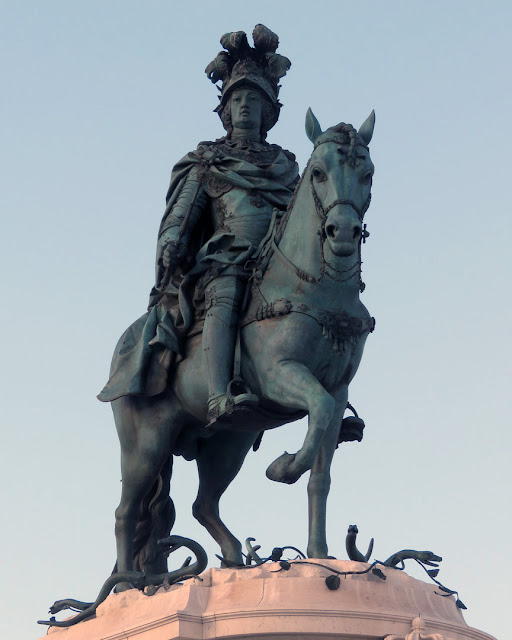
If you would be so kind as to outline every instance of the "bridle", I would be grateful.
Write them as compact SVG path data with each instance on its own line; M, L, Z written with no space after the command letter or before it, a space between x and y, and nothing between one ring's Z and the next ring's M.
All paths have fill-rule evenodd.
M331 203L326 207L324 207L315 188L313 175L311 171L310 176L310 184L313 200L315 204L315 209L317 214L325 225L326 218L331 209L338 205L350 205L356 212L360 221L362 222L365 214L369 207L371 202L371 192L369 193L365 202L361 208L356 205L352 200L344 199L337 199ZM325 144L331 142L336 144L340 144L338 140L330 139L321 142L316 145L315 149L321 144Z
M321 262L320 275L316 277L303 271L295 265L280 249L276 235L273 234L271 243L275 252L294 269L296 274L300 279L313 284L320 282L325 275L338 282L345 282L353 278L357 271L359 276L359 291L364 292L365 284L361 278L361 244L365 242L369 234L363 221L364 216L370 205L371 197L371 192L361 208L356 203L348 199L336 199L325 208L315 188L314 179L311 171L309 178L312 198L315 206L315 211L321 223L321 227L318 233L320 237ZM346 269L338 269L326 260L324 253L324 244L327 238L325 227L329 212L337 205L349 205L355 210L362 225L361 237L358 246L358 258L355 263ZM277 237L282 235L295 201L295 195L298 191L303 178L301 178L291 202L277 232ZM355 159L353 155L356 133L353 129L354 135L350 136L351 140L347 158L350 166L355 166ZM333 143L340 145L346 144L346 140L339 136L315 143L315 150L320 144ZM311 158L303 173L304 178L310 166Z
M364 215L370 204L371 196L370 193L365 203L361 209L352 201L347 199L338 199L331 203L328 207L324 207L315 189L312 174L310 174L310 183L312 196L315 206L315 211L321 222L321 227L318 233L320 237L320 248L321 258L320 275L317 277L305 272L294 264L282 251L276 241L275 234L272 238L272 242L273 250L287 263L293 268L296 274L300 279L313 284L319 283L326 276L340 283L350 281L358 272L359 278L359 292L364 291L365 285L362 281L361 276L361 242L365 243L369 233L366 229L366 224L364 224L361 234L361 238L358 244L358 257L356 261L346 269L338 269L325 258L324 251L324 246L327 236L325 230L325 226L329 211L339 204L348 205L352 207L356 212L361 222Z
M360 292L364 291L365 285L361 278L361 243L365 243L370 233L366 230L367 225L363 223L363 218L371 203L371 191L361 208L354 201L347 199L337 199L332 202L325 208L316 190L314 180L313 173L310 171L310 185L312 197L315 206L315 210L321 222L320 238L321 260L321 266L320 275L317 281L320 281L324 275L339 282L349 281L355 274L357 268L359 272L359 286ZM339 205L348 205L354 209L362 225L361 237L358 246L358 259L352 266L345 270L340 270L335 267L325 258L324 251L324 244L327 237L325 229L328 214L332 209ZM315 145L315 150L318 145L331 142L339 145L341 141L334 139L327 139ZM343 274L345 277L340 277L335 274Z
M369 208L371 197L371 193L362 208L359 208L352 200L344 199L337 199L333 202L325 209L322 207L323 211L323 215L326 217L332 208L338 205L348 205L352 207L356 212L361 222L365 213ZM313 195L317 195L315 190ZM312 184L313 189L314 191L314 184ZM322 206L320 202L318 203Z

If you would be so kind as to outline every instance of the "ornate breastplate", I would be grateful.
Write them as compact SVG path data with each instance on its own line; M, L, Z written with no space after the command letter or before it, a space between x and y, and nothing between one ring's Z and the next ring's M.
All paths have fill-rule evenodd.
M248 192L235 187L227 192L212 200L212 212L213 224L216 232L224 231L249 240L254 246L258 245L262 238L266 235L273 211L273 207L258 190Z

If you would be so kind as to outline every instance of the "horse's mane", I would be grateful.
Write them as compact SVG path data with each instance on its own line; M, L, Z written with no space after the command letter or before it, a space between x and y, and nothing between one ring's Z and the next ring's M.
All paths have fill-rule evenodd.
M327 132L331 131L337 134L332 140L341 144L349 144L349 148L347 152L347 159L351 160L354 156L354 152L358 142L358 137L361 144L362 140L359 137L357 132L352 125L344 123L339 123L339 124L327 130Z
M295 188L291 199L288 205L285 213L282 217L277 227L275 235L275 240L278 245L285 229L296 200L299 191L304 177L308 169L311 159L312 155L308 161L297 183Z
M342 161L347 162L349 166L353 167L355 166L356 158L355 150L357 146L362 146L367 149L369 149L357 131L352 125L344 123L339 123L322 133L315 143L315 148L320 144L328 142L335 142L341 145L348 145L348 150L343 153Z

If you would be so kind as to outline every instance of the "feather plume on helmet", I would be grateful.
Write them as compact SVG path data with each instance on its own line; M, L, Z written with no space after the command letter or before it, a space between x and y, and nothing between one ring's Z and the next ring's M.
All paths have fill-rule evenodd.
M267 124L266 129L270 129L278 120L281 104L278 100L278 96L280 88L279 80L284 77L291 66L290 60L276 52L279 42L278 36L262 24L257 24L252 33L254 48L249 45L246 33L242 31L226 33L221 37L220 42L225 50L220 52L212 62L206 67L205 72L213 84L222 81L220 104L215 110L222 119L222 113L232 92L238 87L253 87L262 93L269 101L272 107L273 116Z

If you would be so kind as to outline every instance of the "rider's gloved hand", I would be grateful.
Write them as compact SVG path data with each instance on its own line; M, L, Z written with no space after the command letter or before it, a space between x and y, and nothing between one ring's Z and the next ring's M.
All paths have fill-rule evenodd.
M161 248L159 263L165 271L169 270L173 274L177 268L181 266L187 256L188 238L186 233L180 239L179 232L179 227L175 226L165 231L159 241Z
M161 263L165 270L170 269L172 271L176 268L179 263L182 256L183 248L180 248L180 244L175 241L171 240L164 245L161 257Z
M188 238L184 236L181 240L178 237L177 228L169 230L162 239L160 258L158 259L157 289L165 289L172 278L185 272L190 265L188 265Z

